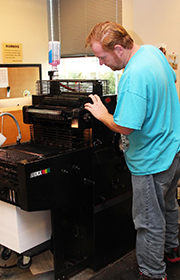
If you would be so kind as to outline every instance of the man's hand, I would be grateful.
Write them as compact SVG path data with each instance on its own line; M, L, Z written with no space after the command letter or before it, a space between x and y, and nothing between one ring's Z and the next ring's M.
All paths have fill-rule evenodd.
M94 117L103 122L106 118L108 114L109 114L107 109L102 102L99 96L95 94L96 95L91 94L88 96L92 99L93 103L94 104L88 103L87 102L84 106L84 108L91 112Z
M131 132L132 134L133 129L128 128L119 126L114 122L113 115L109 113L107 109L103 103L102 102L99 96L97 95L90 94L89 97L92 99L93 103L94 104L88 103L87 102L84 106L84 108L91 112L93 116L103 123L113 131L127 135L129 135Z

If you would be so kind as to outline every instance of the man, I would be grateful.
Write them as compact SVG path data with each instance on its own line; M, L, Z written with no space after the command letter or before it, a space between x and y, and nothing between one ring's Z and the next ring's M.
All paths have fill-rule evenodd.
M125 159L132 175L133 197L133 220L137 231L136 248L136 255L139 268L137 272L130 279L137 279L141 280L150 279L163 279L167 280L166 269L166 265L164 261L164 253L168 260L172 262L176 262L180 260L178 253L178 217L179 207L176 198L176 188L180 175L180 106L175 84L176 78L176 74L170 66L163 53L155 47L147 45L141 46L137 45L122 26L116 23L108 22L103 22L96 25L91 31L86 40L86 45L91 47L100 64L108 66L114 71L124 69L124 71L119 83L118 88L117 104L114 115L109 114L106 108L102 103L100 97L96 95L90 95L93 103L86 103L84 108L91 112L96 118L102 122L112 130L121 134L123 139Z

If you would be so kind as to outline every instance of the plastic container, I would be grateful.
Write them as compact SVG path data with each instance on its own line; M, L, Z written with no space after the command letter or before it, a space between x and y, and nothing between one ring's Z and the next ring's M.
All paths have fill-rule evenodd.
M49 64L53 66L54 67L55 67L60 64L60 42L58 41L50 41L48 45L49 45Z
M3 145L7 138L1 133L0 134L0 146Z

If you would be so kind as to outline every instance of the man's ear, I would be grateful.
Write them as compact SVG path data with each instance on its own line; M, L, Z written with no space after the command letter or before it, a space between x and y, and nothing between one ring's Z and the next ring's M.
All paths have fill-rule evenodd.
M114 52L115 52L117 56L121 57L123 53L123 47L122 46L117 44L117 45L114 46Z

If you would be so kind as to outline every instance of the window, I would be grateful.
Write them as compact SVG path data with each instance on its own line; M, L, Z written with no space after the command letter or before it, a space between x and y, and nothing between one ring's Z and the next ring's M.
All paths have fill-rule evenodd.
M61 41L61 61L59 66L58 64L59 78L68 79L105 79L109 80L109 94L113 94L117 93L117 85L122 71L114 72L109 68L105 66L100 66L98 59L94 57L91 49L89 48L85 49L85 39L94 25L100 22L108 20L122 24L122 0L60 0L60 25ZM54 13L56 14L58 8L54 7ZM54 28L57 26L54 23Z
M109 82L109 94L117 94L117 87L122 71L118 71L114 72L108 67L104 65L100 66L99 63L98 59L95 57L80 57L76 58L61 58L60 63L60 65L58 65L59 78L62 79L97 79L108 80Z

